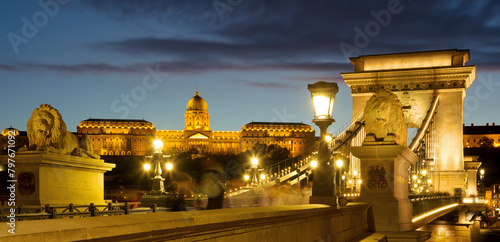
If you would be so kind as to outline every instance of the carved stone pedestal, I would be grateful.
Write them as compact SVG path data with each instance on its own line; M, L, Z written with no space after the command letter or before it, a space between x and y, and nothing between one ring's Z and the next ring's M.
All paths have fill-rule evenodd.
M411 219L413 211L411 203L408 198L408 170L409 166L414 164L418 161L418 157L409 148L399 145L366 145L368 146L351 147L352 154L361 160L361 178L362 180L360 198L356 201L370 203L372 206L373 218L370 224L371 229L378 231L386 231L399 232L412 230L413 228Z
M42 206L46 204L55 205L67 205L71 203L75 205L104 204L104 173L115 167L115 164L106 163L102 160L49 153L41 153L37 151L25 151L23 152L17 152L15 158L15 172L17 181L16 186L16 205L37 205ZM6 157L1 160L7 160Z

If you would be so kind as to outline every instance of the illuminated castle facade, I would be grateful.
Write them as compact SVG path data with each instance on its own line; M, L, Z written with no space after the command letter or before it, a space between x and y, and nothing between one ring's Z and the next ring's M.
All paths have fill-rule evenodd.
M206 102L197 92L188 102L185 115L185 123L184 130L157 130L151 122L144 120L116 119L89 119L82 121L77 127L77 135L87 134L92 140L94 153L101 155L126 156L141 156L151 154L153 140L158 138L164 142L163 151L171 154L194 150L202 154L236 154L252 149L256 144L276 145L286 148L295 156L308 153L314 149L315 133L311 126L303 123L255 122L249 123L243 126L240 131L212 131L210 127L210 116Z

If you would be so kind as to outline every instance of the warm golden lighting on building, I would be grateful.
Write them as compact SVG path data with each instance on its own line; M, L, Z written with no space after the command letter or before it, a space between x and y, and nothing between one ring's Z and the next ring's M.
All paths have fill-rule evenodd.
M244 180L247 181L250 179L250 176L247 174L244 175Z
M147 163L143 165L144 170L149 171L151 167L151 165Z
M169 162L167 163L166 164L166 168L169 172L170 171L173 169L173 164Z
M319 163L315 160L311 161L311 166L312 168L316 168L318 164Z

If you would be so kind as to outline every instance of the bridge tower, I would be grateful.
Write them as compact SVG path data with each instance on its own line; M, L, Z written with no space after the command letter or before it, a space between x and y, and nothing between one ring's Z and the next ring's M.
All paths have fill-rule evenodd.
M439 101L434 126L438 137L434 146L434 151L428 159L430 166L430 173L433 177L432 191L448 192L452 195L454 187L466 190L463 149L463 103L467 88L472 84L476 77L476 65L464 65L470 58L469 50L443 50L362 56L350 58L354 68L354 72L342 73L343 78L350 88L353 99L353 120L357 118L363 111L367 100L377 91L381 89L389 90L397 95L403 105L405 123L408 128L420 128L434 97L439 95ZM351 161L356 165L357 159L355 158ZM352 144L357 147L362 144Z

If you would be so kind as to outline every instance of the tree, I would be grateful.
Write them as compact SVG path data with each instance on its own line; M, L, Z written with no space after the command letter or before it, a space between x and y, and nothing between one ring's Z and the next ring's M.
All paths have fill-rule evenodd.
M480 147L483 148L489 148L494 147L494 143L493 139L490 139L485 136L483 136L479 141Z

